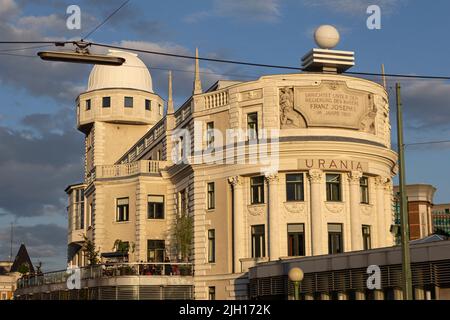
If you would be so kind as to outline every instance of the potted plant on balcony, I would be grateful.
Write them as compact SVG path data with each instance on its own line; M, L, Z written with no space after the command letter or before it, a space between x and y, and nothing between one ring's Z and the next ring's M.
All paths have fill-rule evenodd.
M114 243L113 250L115 250L115 252L123 254L123 257L124 261L126 256L128 262L128 255L130 251L130 245L128 241L123 241L120 239L116 239ZM122 265L119 269L120 276L121 275L132 275L136 273L131 266L127 265ZM134 253L135 248L135 244L133 241L131 244L131 252Z

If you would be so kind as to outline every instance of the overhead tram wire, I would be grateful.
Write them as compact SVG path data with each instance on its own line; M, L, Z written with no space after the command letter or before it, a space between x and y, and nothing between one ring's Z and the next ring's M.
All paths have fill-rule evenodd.
M121 46L104 44L92 42L91 45L108 48L132 51L136 52L143 53L167 56L171 57L189 59L213 62L233 64L260 67L283 69L302 71L306 71L303 68L290 66L277 65L256 63L243 61L221 59L200 57L178 54L147 50L127 47ZM450 80L450 76L439 76L417 75L391 74L372 73L366 72L344 72L344 74L356 75L373 76L380 76L402 78L428 79L439 80Z
M4 52L0 52L0 55L11 56L18 57L35 58L40 58L37 56L33 55L29 55L13 53Z
M119 11L126 5L127 5L130 0L126 0L115 10L109 15L99 24L83 37L82 38L81 40L88 38L90 36L102 26L113 16Z
M111 45L93 42L88 42L89 45L107 48L131 51L142 53L159 55L178 58L190 59L194 60L196 59L204 61L241 65L253 67L257 67L282 69L301 71L305 71L303 68L290 66L256 63L245 61L232 60L200 57L171 53L147 50L127 47L123 46ZM400 78L404 78L404 80L412 80L416 79L429 80L450 80L450 76L441 76L419 75L393 74L387 74L364 72L352 72L348 71L343 73L344 74L353 75L385 77ZM31 43L52 44L57 46L61 46L65 44L72 44L76 45L77 41L0 41L0 44L24 44Z
M13 48L7 49L1 49L0 52L9 52L18 51L27 50L43 48L49 47L53 46L49 44L49 45L32 46L30 47Z
M450 143L450 140L443 140L439 141L429 141L425 142L407 143L406 142L405 147L414 146L426 145L439 144L445 144Z

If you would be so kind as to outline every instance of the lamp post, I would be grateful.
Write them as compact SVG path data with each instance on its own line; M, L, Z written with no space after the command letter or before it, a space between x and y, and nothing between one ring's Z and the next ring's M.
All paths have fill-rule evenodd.
M289 279L294 283L294 294L295 300L299 300L299 285L302 280L303 280L304 276L303 270L297 267L293 267L295 268L291 268L288 274Z
M409 244L410 238L408 206L406 191L405 170L405 163L404 150L405 146L403 140L403 122L402 105L400 91L401 88L399 83L396 84L397 116L398 146L399 164L399 180L400 202L400 214L401 236L402 260L403 286L404 300L413 300L412 283L412 278L410 256L410 249Z

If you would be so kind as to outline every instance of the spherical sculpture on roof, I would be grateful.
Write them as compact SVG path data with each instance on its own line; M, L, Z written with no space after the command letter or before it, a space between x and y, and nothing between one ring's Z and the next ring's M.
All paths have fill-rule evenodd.
M109 50L108 55L120 57L124 58L125 60L124 64L120 66L96 65L93 68L90 74L89 78L87 91L103 89L113 89L117 88L124 89L132 89L141 90L153 93L152 80L150 73L143 61L138 58L136 54L128 52L116 50Z
M331 49L333 48L339 43L340 37L338 30L333 26L329 25L322 25L315 30L314 37L315 41L318 46L323 49Z

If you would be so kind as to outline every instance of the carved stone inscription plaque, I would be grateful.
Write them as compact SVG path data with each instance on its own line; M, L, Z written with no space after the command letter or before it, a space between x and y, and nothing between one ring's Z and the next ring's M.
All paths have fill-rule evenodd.
M360 129L362 122L368 113L371 102L371 98L369 94L361 91L348 88L345 82L341 81L323 81L319 86L297 87L294 88L294 109L301 113L306 120L308 126L312 127L317 126L344 127L342 128Z

